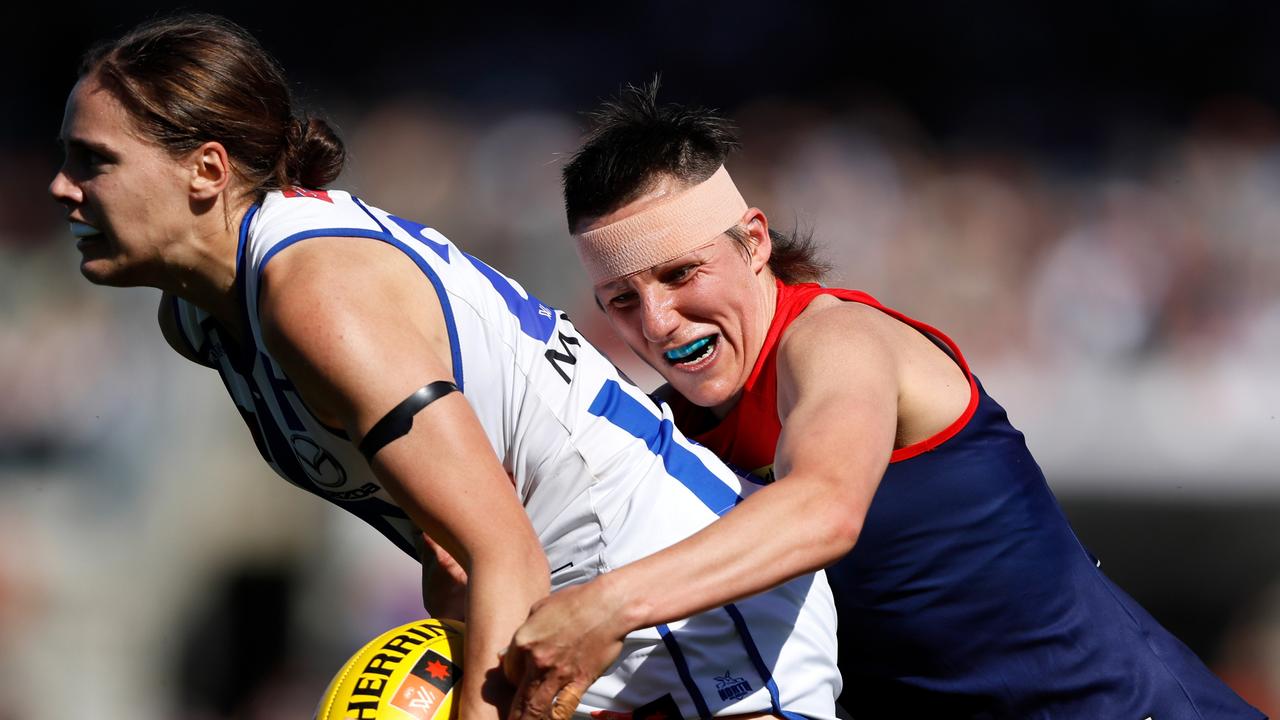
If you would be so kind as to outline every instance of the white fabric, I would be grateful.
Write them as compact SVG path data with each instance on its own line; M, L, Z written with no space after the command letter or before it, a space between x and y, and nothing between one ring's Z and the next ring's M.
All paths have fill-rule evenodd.
M346 193L330 190L326 197L269 195L251 222L243 248L245 299L254 347L248 373L208 314L180 301L174 311L187 338L222 375L238 408L264 444L266 459L285 479L356 513L409 552L418 532L396 507L353 444L324 427L308 412L277 363L266 353L256 311L260 273L274 253L314 236L352 236L352 242L388 242L398 245L429 276L436 276L455 335L455 375L508 473L548 556L554 589L581 582L677 542L718 517L687 485L703 487L703 496L731 500L754 489L708 452L672 429L669 408L656 406L580 336L567 317L527 296L518 284L478 264L437 232L363 206ZM840 681L835 665L835 614L825 577L821 572L736 604L780 695L782 708L814 718L832 718ZM711 715L770 711L770 695L727 610L720 609L669 626ZM578 712L627 711L670 692L686 718L700 714L657 630L649 629L630 635L621 659L584 697ZM657 454L637 436L654 438Z

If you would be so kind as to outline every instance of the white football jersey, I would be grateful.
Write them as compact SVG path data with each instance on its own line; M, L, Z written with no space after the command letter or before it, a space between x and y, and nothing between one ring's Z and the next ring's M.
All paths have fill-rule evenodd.
M315 419L263 342L257 313L261 275L275 254L311 237L351 237L353 242L379 241L395 246L416 264L441 299L451 347L454 379L482 425L493 449L508 474L548 557L553 590L586 580L676 543L726 513L757 486L727 469L710 451L686 439L673 424L669 409L657 406L579 335L566 315L529 295L520 285L460 249L434 229L372 207L343 191L294 190L271 193L245 215L240 232L236 281L249 334L240 348L210 314L178 298L171 308L194 355L219 372L264 458L283 478L356 514L416 558L419 531L396 505L346 434ZM676 711L684 718L769 711L832 719L840 681L835 665L835 613L824 574L818 573L724 608L629 636L620 660L586 693L578 712L607 711Z

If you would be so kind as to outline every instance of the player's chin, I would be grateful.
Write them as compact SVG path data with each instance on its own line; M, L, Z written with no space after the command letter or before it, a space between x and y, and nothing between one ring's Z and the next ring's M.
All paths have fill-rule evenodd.
M96 285L112 286L114 284L109 281L111 274L107 268L104 268L102 262L86 258L81 261L79 268L81 275L90 282Z
M92 257L86 255L82 258L79 269L83 277L90 282L96 285L111 287L136 287L143 284L136 278L114 258L108 257Z
M670 370L661 374L674 390L689 402L700 407L712 408L727 404L732 398L734 393L730 391L720 383L711 378L681 371Z

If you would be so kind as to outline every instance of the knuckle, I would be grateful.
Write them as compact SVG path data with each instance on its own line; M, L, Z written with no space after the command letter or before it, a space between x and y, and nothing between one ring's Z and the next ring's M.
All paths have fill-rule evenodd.
M549 670L556 668L556 658L554 653L543 646L530 644L528 651L534 665L541 670Z

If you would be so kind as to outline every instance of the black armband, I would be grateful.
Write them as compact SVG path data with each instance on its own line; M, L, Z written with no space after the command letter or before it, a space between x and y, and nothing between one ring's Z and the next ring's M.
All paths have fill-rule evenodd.
M407 434L412 428L414 416L434 401L459 389L453 382L441 380L427 384L408 397L391 410L371 428L358 445L359 450L370 462L377 452L393 441Z

